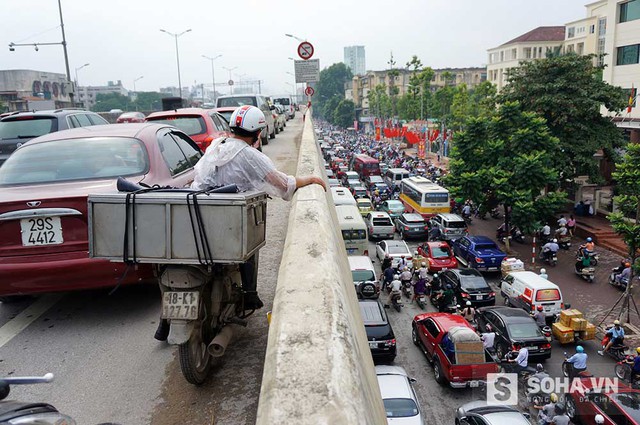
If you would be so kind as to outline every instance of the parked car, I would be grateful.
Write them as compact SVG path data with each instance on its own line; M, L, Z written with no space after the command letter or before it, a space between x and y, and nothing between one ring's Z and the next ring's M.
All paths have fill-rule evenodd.
M482 306L495 305L495 293L488 284L482 275L477 270L465 268L466 269L456 269L446 270L440 273L441 278L443 283L451 285L459 305L465 305L467 301L470 301L474 307Z
M368 175L366 176L365 177L365 183L367 187L369 187L373 184L378 184L376 183L384 184L384 181L381 175Z
M397 219L400 215L404 213L404 206L401 201L395 200L386 200L381 203L380 210L381 211L387 212L392 219L393 220Z
M512 406L491 404L480 400L467 403L458 408L456 412L456 419L455 423L458 425L500 425L504 424L515 425L530 425L530 415L522 413Z
M470 236L468 235L452 241L452 248L455 255L461 263L475 269L490 271L499 271L502 262L506 257L506 253L501 250L494 241L485 236Z
M126 264L88 258L87 194L115 193L116 179L120 176L137 183L185 188L194 180L193 167L202 155L202 151L185 133L165 124L142 123L98 126L56 132L35 139L18 148L0 169L0 296L6 296L114 286L123 276ZM127 284L153 278L152 268L145 264L129 270L122 283Z
M281 106L276 104L275 109L271 112L273 113L276 131L276 133L282 132L286 126L286 120L287 120L285 112L284 114L284 110Z
M329 187L341 187L341 185L339 180L334 178L328 178L327 182Z
M181 130L192 138L198 145L202 151L205 151L212 141L221 137L229 137L231 133L229 126L226 120L215 111L201 108L182 108L180 109L156 112L149 114L146 118L146 122L160 123L173 126Z
M37 137L58 131L75 128L109 124L106 120L99 115L93 112L75 109L60 109L53 110L22 112L14 112L7 115L0 120L0 165L20 146Z
M295 109L293 103L289 97L281 97L277 98L274 98L273 100L275 104L278 104L282 106L286 114L287 118L287 120L294 118L295 114Z
M261 135L262 145L267 145L269 137L272 139L276 137L275 124L272 113L272 107L265 96L253 94L239 94L235 95L231 95L219 96L216 101L216 109L226 107L231 107L235 108L246 105L251 105L261 109L261 110L265 116L266 124L265 130Z
M450 247L447 242L439 241L435 242L428 242L419 246L417 250L420 256L425 257L427 260L428 269L430 273L440 272L444 269L455 269L458 267L458 263Z
M448 385L454 388L475 388L486 385L487 374L498 373L499 368L489 352L485 350L479 337L472 326L461 315L445 313L423 313L415 316L412 323L412 342L421 349L433 367L435 380L442 385ZM443 345L446 337L454 347L454 359L447 355L446 349ZM463 349L458 349L457 344L465 345Z
M395 221L395 227L402 239L426 239L428 236L429 228L427 223L422 215L414 213L402 213Z
M229 125L230 119L233 113L237 108L238 107L217 107L219 108L214 108L213 110L221 115Z
M529 358L544 360L550 358L551 354L551 345L543 334L533 318L526 312L520 309L502 306L496 306L482 308L478 310L476 316L478 324L478 329L483 333L486 329L486 325L490 324L493 330L496 334L494 342L494 347L496 354L499 358L504 358L505 354L512 351L518 351L523 347L527 347L529 352Z
M365 197L359 197L361 198L356 198L356 200L357 206L363 218L367 216L369 212L373 211L373 207L371 201L371 200Z
M360 299L359 304L371 352L374 362L385 362L392 363L396 356L396 338L390 323L386 312L381 302L375 299Z
M390 424L424 425L420 406L415 392L412 385L416 379L409 378L404 368L397 366L385 366L376 366L376 373L379 387L387 417L387 422Z
M438 228L440 231L440 239L445 240L454 240L465 236L468 232L467 225L463 218L456 214L440 213L430 219L430 228Z
M145 121L145 115L141 112L124 112L117 118L116 123L141 123Z
M403 255L407 261L413 260L412 255L405 241L389 240L384 240L376 243L376 256L380 261L385 258L385 255L388 254L392 260L392 265L394 268L397 267L398 263Z
M367 231L369 234L369 240L376 239L381 239L385 238L389 239L393 239L393 223L391 223L391 219L387 213L380 211L372 211L364 217L364 222L367 226Z
M605 425L617 425L621 424L632 425L640 425L640 390L631 388L619 382L616 389L598 389L593 391L594 381L583 377L580 386L571 386L565 400L567 414L573 423L580 423L584 425L595 425L595 416L599 414L603 416ZM580 392L580 388L586 389L586 393Z

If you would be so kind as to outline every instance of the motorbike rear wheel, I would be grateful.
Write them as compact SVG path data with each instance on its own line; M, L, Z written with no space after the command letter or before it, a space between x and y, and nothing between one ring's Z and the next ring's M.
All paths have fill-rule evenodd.
M182 374L188 382L194 385L200 385L204 383L208 376L214 360L207 350L207 347L213 338L213 332L207 325L207 321L202 318L195 322L193 330L189 339L186 343L179 345L179 357ZM205 308L203 306L200 310L204 312Z
M614 370L616 377L617 377L622 380L628 380L630 376L631 368L630 366L624 363L619 363L615 365Z

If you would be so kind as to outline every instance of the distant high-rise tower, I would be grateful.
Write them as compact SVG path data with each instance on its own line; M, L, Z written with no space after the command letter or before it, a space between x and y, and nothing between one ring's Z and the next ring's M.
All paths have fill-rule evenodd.
M365 58L365 46L348 46L344 48L344 62L348 68L350 68L354 75L364 75L366 71Z

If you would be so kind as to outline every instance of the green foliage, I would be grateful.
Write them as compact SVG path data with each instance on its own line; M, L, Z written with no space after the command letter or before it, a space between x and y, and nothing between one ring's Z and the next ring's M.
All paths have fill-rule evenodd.
M345 83L351 82L353 76L351 71L344 63L340 62L332 65L324 69L320 72L319 80L316 86L316 92L314 97L316 109L326 120L331 121L332 113L335 108L331 109L329 113L325 115L326 107L326 103L335 96L339 96L343 100L345 89Z
M96 103L91 109L97 112L106 112L112 109L120 109L124 111L132 111L136 110L143 111L151 111L160 110L162 107L161 99L167 95L156 92L139 92L135 101L132 101L130 97L122 95L118 93L111 93L97 94L96 99Z
M462 129L465 122L470 116L471 112L471 104L470 100L471 98L468 90L466 84L463 83L455 88L451 106L451 116L452 120L451 125L452 127Z
M333 114L344 97L339 95L340 94L335 94L323 104L322 108L320 111L323 117L328 121L333 124Z
M369 103L369 107L371 114L383 119L390 117L392 112L391 101L386 91L386 86L383 84L379 84L372 89L368 91L367 98Z
M601 68L593 66L595 55L580 56L572 54L562 56L552 55L545 59L523 62L520 67L511 69L508 79L509 83L497 98L500 103L518 101L524 110L536 112L545 118L552 134L560 140L561 153L556 159L563 178L572 178L578 175L589 175L592 182L601 180L593 154L601 147L610 157L615 158L614 149L621 146L623 142L621 133L609 118L601 115L600 109L603 105L610 111L621 111L627 104L622 89L609 85L600 78Z
M619 211L608 216L613 228L623 239L627 245L629 252L629 256L632 260L632 264L636 265L635 269L636 275L639 270L636 263L639 254L640 244L640 144L632 143L627 146L627 151L620 163L616 164L616 172L612 173L616 182L619 195L614 198ZM635 222L628 219L633 218Z
M558 178L558 171L554 166L554 158L559 153L559 141L550 134L544 119L534 113L524 112L518 103L509 102L501 106L494 117L481 117L469 119L465 130L457 135L450 162L450 172L446 178L447 183L454 195L472 199L476 203L486 204L492 202L512 207L511 221L525 232L532 233L548 215L556 212L565 202L565 193L555 191Z
M334 110L333 113L333 124L346 128L353 126L353 123L355 119L355 105L351 100L342 99Z
M496 109L496 103L497 89L495 85L488 81L484 81L476 86L473 90L470 91L471 111L471 116L476 117L487 117L493 115Z

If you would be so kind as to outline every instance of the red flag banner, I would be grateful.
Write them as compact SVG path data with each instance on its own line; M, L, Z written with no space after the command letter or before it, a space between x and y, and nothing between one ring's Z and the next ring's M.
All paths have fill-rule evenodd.
M630 91L630 95L628 100L628 104L627 111L628 113L632 113L631 112L635 102L636 94L636 90L632 84L631 90Z

